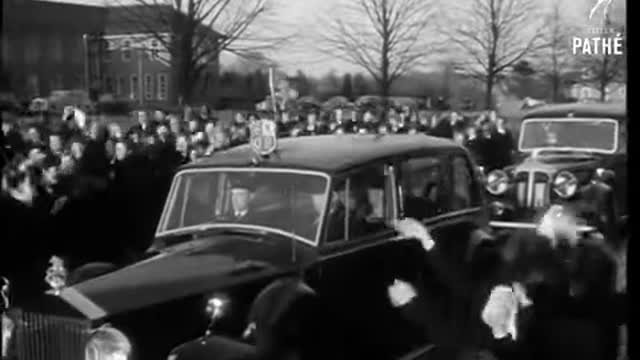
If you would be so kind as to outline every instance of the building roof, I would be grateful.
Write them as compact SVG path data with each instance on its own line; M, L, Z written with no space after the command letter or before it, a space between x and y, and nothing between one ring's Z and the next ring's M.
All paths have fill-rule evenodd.
M571 103L567 104L557 104L542 106L534 109L526 113L524 118L541 117L565 117L571 113L576 117L603 117L617 119L626 119L627 115L626 108L624 103Z
M132 5L128 6L114 6L106 8L107 16L107 23L105 31L108 34L121 34L155 32L170 32L171 26L171 22L176 12L171 5Z
M105 33L114 35L138 33L164 33L172 33L172 26L176 24L176 16L187 16L171 5L159 4L150 4L148 5L138 5L116 6L106 7L107 15L107 23ZM221 35L203 24L199 24L198 31L204 36L219 36Z
M39 26L51 27L52 29L64 31L78 31L82 32L97 31L103 28L105 19L103 7L48 1L38 1L2 0L3 14L2 30L17 30L23 32L35 29Z
M428 136L423 134L407 135L324 135L281 139L278 143L278 150L260 163L259 167L290 168L335 173L343 171L377 160L381 160L411 153L422 153L430 151L438 151L465 152L463 148L450 140ZM243 167L252 166L252 160L256 156L249 145L242 145L217 154L185 166L186 169L213 167Z

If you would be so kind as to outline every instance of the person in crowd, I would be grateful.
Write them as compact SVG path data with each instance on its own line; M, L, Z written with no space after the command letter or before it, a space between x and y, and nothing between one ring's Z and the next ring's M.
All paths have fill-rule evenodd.
M11 115L7 119L2 119L2 132L4 140L4 152L7 157L6 161L13 157L13 155L23 153L26 149L27 145L25 140L21 133L19 128L16 122L11 119Z
M149 135L155 133L155 125L148 117L147 112L143 111L138 111L134 114L136 114L137 119L137 124L132 127L131 129L141 134Z
M180 118L173 114L168 116L169 128L171 134L175 137L179 136L179 135L183 134L184 130L183 128L183 124L180 119Z
M40 130L35 126L31 126L27 131L26 143L28 148L38 147L44 145L44 144Z
M159 142L163 144L168 144L172 145L174 139L171 133L168 125L164 123L159 123L156 129L156 131L157 137Z
M119 141L123 139L123 135L122 130L119 124L115 123L111 123L110 125L109 123L109 137L115 141Z
M132 129L127 132L127 139L133 144L137 145L141 144L141 137L139 132L134 130L135 129Z
M476 144L476 158L479 165L484 167L488 171L496 169L501 169L509 163L505 164L501 161L500 161L503 156L500 152L505 150L500 147L501 145L495 136L496 133L494 125L489 118L485 118L480 121L479 135Z
M202 123L206 123L212 120L212 116L211 111L207 105L202 105L199 112L198 117L200 122Z
M48 149L50 154L59 158L61 157L64 150L64 145L62 137L59 133L51 133L49 136Z
M505 119L501 117L496 117L495 122L495 130L493 136L496 142L496 147L500 150L496 159L496 166L503 168L512 164L514 152L516 151L513 135L507 126Z
M306 121L303 125L299 134L300 136L319 135L326 133L324 127L320 123L318 119L318 112L315 110L313 110L308 113Z
M242 144L248 142L249 138L249 127L247 121L242 113L237 113L233 123L231 126L230 132L231 134L230 145L234 146ZM280 123L285 124L284 113L283 118Z
M185 107L184 105L183 116L183 122L188 124L194 117L194 115L193 108L187 105Z
M188 124L188 134L192 136L202 131L203 129L199 120L195 119L191 119L187 124Z
M166 119L166 113L162 110L157 110L154 112L153 119L154 123L158 124L160 123L164 123Z
M131 149L130 151L129 146L126 141L122 140L120 141L119 141L115 144L115 148L113 162L117 162L120 163L124 161L131 153Z
M189 142L189 138L185 134L179 135L176 139L175 146L176 152L179 157L178 161L181 166L189 162L190 162L190 153L191 147Z

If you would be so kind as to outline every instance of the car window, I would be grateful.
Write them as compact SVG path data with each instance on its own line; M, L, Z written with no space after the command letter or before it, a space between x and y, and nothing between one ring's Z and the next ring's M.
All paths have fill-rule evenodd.
M311 241L317 240L327 202L327 178L318 174L305 174L294 171L258 171L246 170L226 171L214 169L205 171L191 172L179 175L163 222L164 226L160 231L171 231L198 225L235 224L243 226L258 226L271 228L278 231L283 231Z
M181 183L177 193L176 206L173 207L174 216L170 217L172 223L167 225L172 228L177 226L186 227L205 223L214 217L216 213L220 213L223 205L215 195L217 191L218 178L209 176L206 174L197 174L189 178L184 179Z
M627 147L627 129L626 122L620 120L619 125L618 147L618 152L626 153Z
M335 179L331 193L329 210L327 214L327 228L326 236L327 242L334 242L344 240L353 240L377 233L385 229L385 220L388 216L389 206L387 206L387 198L385 191L387 182L383 164L366 168L344 178Z
M453 157L451 164L452 186L449 207L450 211L456 211L478 206L481 200L479 196L478 185L474 178L471 165L465 156L458 155Z
M442 163L441 158L434 156L409 159L403 162L400 167L402 196L403 204L404 216L422 220L439 215L443 212L445 203L443 201L446 197L444 183Z

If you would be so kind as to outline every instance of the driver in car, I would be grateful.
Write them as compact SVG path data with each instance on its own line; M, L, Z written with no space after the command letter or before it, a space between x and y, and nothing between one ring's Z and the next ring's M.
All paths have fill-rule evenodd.
M253 197L253 195L249 187L243 184L235 184L231 190L231 203L232 207L231 220L234 222L247 223L251 217L252 213L249 207L249 203Z

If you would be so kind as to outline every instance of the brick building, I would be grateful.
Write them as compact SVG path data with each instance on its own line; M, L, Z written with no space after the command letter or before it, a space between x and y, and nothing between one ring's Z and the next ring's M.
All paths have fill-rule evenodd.
M71 4L29 0L3 0L2 69L8 74L10 89L20 98L30 98L36 96L47 96L52 90L69 89L89 89L96 94L111 94L115 99L130 100L145 105L176 104L180 95L175 89L170 55L163 43L167 44L171 39L171 29L161 20L174 18L182 15L169 6L145 7L137 6L111 7L86 6ZM194 101L205 101L214 97L219 68L216 58L203 74L203 79L194 92ZM210 29L203 29L213 36L219 36ZM157 40L157 35L162 35L163 42Z
M85 49L82 34L101 31L104 27L105 13L103 8L71 4L23 0L3 0L1 68L7 79L8 84L4 84L19 98L47 95L52 90L61 89L84 88L85 60Z

